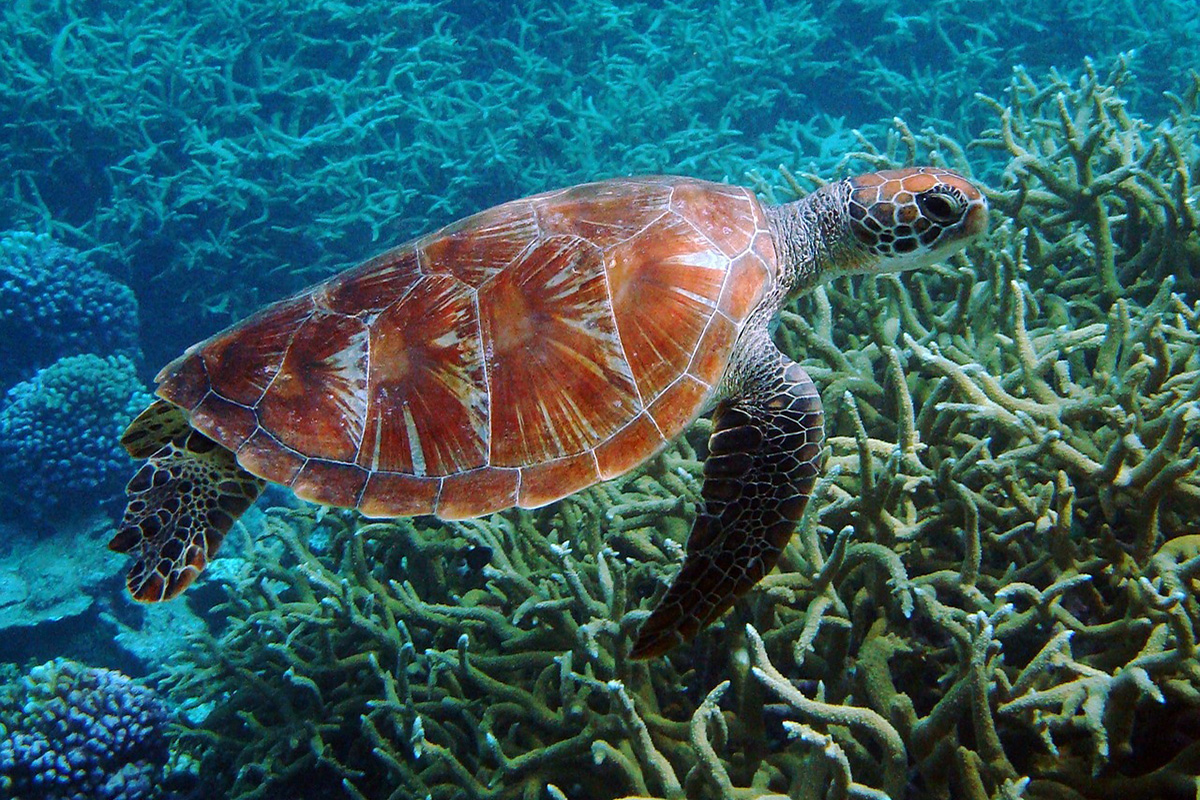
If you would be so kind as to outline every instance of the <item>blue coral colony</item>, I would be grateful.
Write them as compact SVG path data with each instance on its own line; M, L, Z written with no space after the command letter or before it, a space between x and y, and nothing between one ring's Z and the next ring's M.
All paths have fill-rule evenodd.
M1144 8L1103 0L1067 20L1049 0L1011 9L974 4L600 3L385 2L214 5L15 3L0 11L0 160L0 507L0 798L729 798L1193 798L1197 796L1200 590L1200 78L1200 21L1186 3ZM646 464L551 504L444 522L430 516L379 519L313 505L268 487L186 595L148 608L123 598L125 559L102 548L120 524L130 463L118 437L150 397L154 372L195 340L387 248L513 198L599 179L666 173L748 187L769 207L850 176L917 164L951 168L982 187L992 213L989 235L917 272L830 280L780 309L772 342L811 377L824 407L823 470L776 568L690 642L647 661L629 658L636 635L679 572L705 488L710 423L700 420Z

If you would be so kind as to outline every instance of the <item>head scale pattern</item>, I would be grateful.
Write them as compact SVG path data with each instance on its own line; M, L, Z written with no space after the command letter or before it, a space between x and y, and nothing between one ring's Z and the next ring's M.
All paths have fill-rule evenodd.
M953 171L932 167L919 167L873 173L850 179L849 215L851 229L856 239L873 254L881 258L924 263L922 255L939 252L944 245L955 244L980 232L988 225L986 200L972 183Z

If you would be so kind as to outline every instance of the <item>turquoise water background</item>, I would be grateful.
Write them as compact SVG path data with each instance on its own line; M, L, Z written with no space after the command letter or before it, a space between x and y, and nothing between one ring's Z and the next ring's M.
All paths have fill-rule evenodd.
M988 266L980 250L912 289L908 283L832 288L829 295L788 311L780 334L800 359L820 335L851 355L814 373L827 387L834 461L896 438L888 350L862 310L877 301L917 343L891 333L917 403L983 402L950 396L957 375L900 310L930 331L941 309L989 306L961 277L974 266L1011 324L1017 304L1008 281L1026 281L1031 336L1040 356L1060 334L1122 316L1140 339L1114 358L1111 384L1168 373L1155 386L1161 429L1139 407L1097 434L1082 414L1062 418L1065 442L1074 425L1102 463L1111 439L1141 434L1126 471L1133 473L1160 441L1163 464L1185 464L1195 455L1196 69L1200 65L1200 6L1194 0L1142 3L833 0L831 2L10 2L0 11L0 682L60 657L123 672L160 691L172 720L168 779L130 785L125 796L195 797L1196 797L1186 783L1199 770L1200 668L1130 671L1114 692L1152 685L1162 699L1150 720L1072 722L1072 708L989 732L976 715L955 725L953 753L905 738L907 765L888 767L890 740L855 733L854 721L821 726L767 684L755 685L749 663L766 667L742 630L747 622L776 632L775 644L818 633L804 626L809 586L779 582L723 633L670 664L625 670L611 630L581 611L564 624L579 644L564 648L550 635L525 637L540 661L505 639L526 620L571 599L602 621L626 590L631 608L655 592L657 574L633 567L641 558L670 574L697 494L704 425L641 477L548 511L455 528L419 520L398 532L366 526L350 513L322 513L273 488L237 529L217 562L184 600L152 609L124 596L125 559L106 550L133 465L118 448L120 430L148 400L156 371L185 348L262 306L386 248L499 202L600 177L670 172L755 187L767 199L785 200L824 181L914 158L964 166L998 194ZM956 461L929 464L903 491L929 492L928 508L955 497L941 473L965 474L971 457L996 455L993 489L1015 472L1034 483L1028 531L1070 517L1059 473L1087 515L1065 526L1062 540L1101 540L1100 523L1138 566L1191 551L1163 544L1200 532L1190 469L1155 496L1153 520L1123 540L1120 524L1147 494L1090 491L1070 468L1008 432L936 442ZM997 132L1007 113L1050 173L1080 152L1064 150L1056 97L1099 142L1181 133L1139 162L1181 211L1156 227L1148 211L1140 228L1133 207L1153 202L1118 180L1102 186L1130 208L1112 212L1118 286L1090 267L1101 234L1084 211L1036 185ZM963 599L958 627L974 632L952 645L919 611L888 640L895 651L926 653L890 679L949 686L983 631L1004 627L993 606ZM1066 555L1039 540L1021 556L995 556L995 585L983 589L1001 605L1007 583L1034 584L1045 607L1072 575L1121 573L1121 559L1095 553ZM896 581L844 591L846 638L825 666L840 675L882 654L859 646ZM1194 619L1192 572L1136 573L1182 610L1163 624L1163 641L1181 642ZM1095 596L1067 595L1060 603L1077 618L1110 625L1142 613L1094 577ZM980 347L976 372L991 370L1015 396L1028 377L1018 356L987 356L1020 339L1013 330ZM867 510L829 488L824 505L838 509L812 523L828 551L843 525L866 525ZM1009 645L1009 679L1035 684L1023 671L1050 641L1071 650L1051 613L1042 636ZM902 705L871 703L879 684L828 699L873 710L906 732ZM1058 344L1075 380L1106 363L1100 332L1085 355ZM550 600L495 586L491 569L556 586ZM780 681L811 698L839 690L797 665ZM585 529L590 547L575 543L588 601L579 600L562 548ZM399 620L368 588L424 598ZM345 631L385 624L393 643L373 651ZM407 702L379 687L425 681L440 692ZM310 639L304 624L334 606L349 610ZM1087 668L1115 675L1138 654L1086 661ZM1103 717L1098 690L1080 688L1072 703ZM898 540L878 538L914 575L921 571ZM675 544L638 545L630 531L652 528ZM1157 731L1172 769L1143 754ZM1022 571L1028 563L1059 562L1053 576ZM795 601L796 616L773 616L769 604ZM16 798L51 797L49 789L6 789ZM945 786L928 777L929 764L954 772ZM537 704L536 713L506 715L505 704ZM458 633L469 630L478 674ZM1099 778L1071 788L1077 768ZM854 370L875 375L878 398Z

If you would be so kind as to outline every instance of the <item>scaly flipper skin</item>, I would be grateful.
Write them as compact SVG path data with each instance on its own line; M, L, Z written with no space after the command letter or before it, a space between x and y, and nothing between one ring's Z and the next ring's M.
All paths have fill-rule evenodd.
M180 408L160 400L143 412L122 437L122 443L132 456L148 458L127 486L128 505L118 532L108 545L112 551L133 553L135 560L127 575L127 587L134 598L143 602L155 602L172 598L184 590L204 568L235 521L256 499L266 483L238 467L234 454L189 427Z
M688 541L686 558L671 587L642 626L630 655L637 660L657 656L688 640L723 613L774 567L804 510L818 473L823 435L823 410L817 389L805 371L764 341L757 348L762 364L750 368L741 395L725 399L717 407L704 470L703 509L697 516Z

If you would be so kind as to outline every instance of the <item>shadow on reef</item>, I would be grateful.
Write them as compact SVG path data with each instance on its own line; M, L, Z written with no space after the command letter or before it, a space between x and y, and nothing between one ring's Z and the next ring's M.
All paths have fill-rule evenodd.
M1199 75L1158 127L1127 116L1119 91L1129 75L1120 64L1113 75L1035 85L1021 74L975 147L1000 159L991 198L998 223L989 241L932 272L823 286L784 314L777 337L821 385L830 423L828 466L807 519L776 572L694 645L647 664L627 659L631 635L678 560L700 474L695 447L685 439L639 471L546 508L445 525L415 519L383 524L309 508L273 510L221 609L229 625L165 669L160 680L195 723L181 731L213 793L238 798L293 796L315 780L350 798L964 798L968 800L1193 797L1200 764L1200 669L1195 646L1200 614L1200 447L1200 338L1197 111ZM846 160L877 165L933 160L965 170L963 151L948 137L912 133L900 124L884 152L868 150Z

